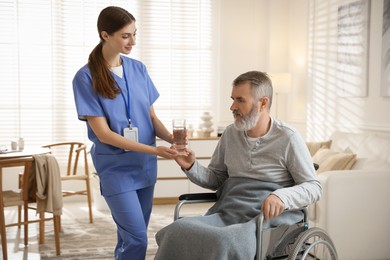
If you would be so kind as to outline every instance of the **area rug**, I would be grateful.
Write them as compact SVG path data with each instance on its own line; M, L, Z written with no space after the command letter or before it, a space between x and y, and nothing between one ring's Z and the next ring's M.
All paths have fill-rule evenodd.
M114 253L113 253L116 243L116 227L110 215L103 218L95 218L93 224L90 224L88 219L62 220L62 230L60 234L61 252L61 256L56 256L54 238L53 233L49 226L47 228L45 244L39 246L39 248L41 259L65 259L69 260L84 259L114 259ZM172 216L166 216L152 213L148 231L148 238L149 240L146 259L153 260L157 250L157 247L154 236L158 230L172 222Z

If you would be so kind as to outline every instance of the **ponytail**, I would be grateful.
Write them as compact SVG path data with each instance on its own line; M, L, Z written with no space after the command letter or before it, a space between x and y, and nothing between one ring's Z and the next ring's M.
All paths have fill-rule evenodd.
M92 51L89 56L88 62L88 66L90 70L92 78L93 86L96 92L101 96L105 98L114 99L116 95L120 93L120 89L116 85L116 83L112 75L109 70L105 60L104 59L102 53L103 41L101 41Z

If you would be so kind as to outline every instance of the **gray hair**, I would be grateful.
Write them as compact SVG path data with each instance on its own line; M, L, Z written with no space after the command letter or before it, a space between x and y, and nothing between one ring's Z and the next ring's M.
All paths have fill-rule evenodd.
M267 96L269 99L269 103L268 110L270 110L272 103L273 90L272 83L267 73L258 71L249 71L247 72L242 74L237 77L233 82L233 87L235 87L243 83L250 82L252 95L255 101L255 102L261 99L262 97Z

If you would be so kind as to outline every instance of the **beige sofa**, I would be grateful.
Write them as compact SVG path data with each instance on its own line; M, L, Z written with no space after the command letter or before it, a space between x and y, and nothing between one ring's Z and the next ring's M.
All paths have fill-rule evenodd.
M334 242L341 260L360 259L390 259L390 136L370 133L356 133L334 132L329 138L332 142L329 151L336 152L339 157L345 156L353 159L349 161L345 157L343 162L338 162L339 166L349 167L349 170L338 170L326 169L318 173L323 189L323 195L320 201L310 206L309 212L310 226L324 228L329 234ZM318 151L312 156L314 160L320 151ZM329 169L329 164L323 166Z

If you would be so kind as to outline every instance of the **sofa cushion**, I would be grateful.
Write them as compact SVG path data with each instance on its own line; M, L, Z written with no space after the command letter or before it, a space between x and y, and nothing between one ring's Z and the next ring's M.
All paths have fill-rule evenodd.
M332 140L331 150L332 149L333 151L344 152L348 149L354 152L355 154L359 147L361 147L364 143L367 138L367 134L361 133L356 133L346 132L336 131L332 133L332 135L328 138Z
M328 141L316 142L306 142L306 144L309 150L311 156L315 156L313 155L321 148L330 148L332 143L332 140L326 140Z
M356 154L351 153L339 152L333 151L327 148L320 148L315 154L313 157L314 164L315 163L319 164L319 168L317 171L318 174L322 172L334 170L347 170L351 169L356 160Z
M364 158L357 157L356 161L353 166L352 169L355 170L369 170L371 171L375 170L390 169L390 163L388 163L383 160L381 160L377 158L372 158L368 157Z
M369 161L373 160L378 162L378 166L373 168L378 169L389 169L384 164L390 165L390 137L384 137L372 134L368 135L364 145L360 145L356 152L359 158L363 158ZM383 167L380 166L381 163Z

